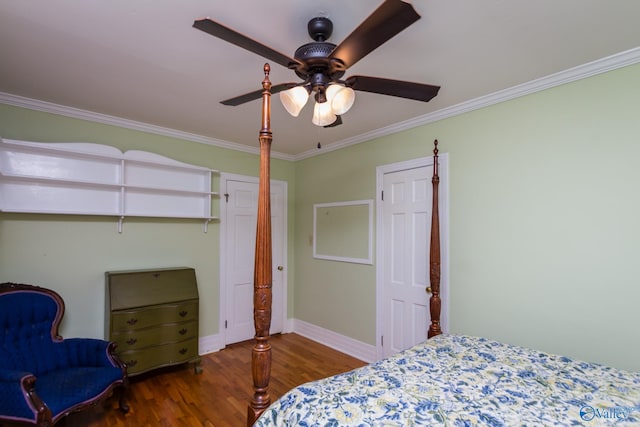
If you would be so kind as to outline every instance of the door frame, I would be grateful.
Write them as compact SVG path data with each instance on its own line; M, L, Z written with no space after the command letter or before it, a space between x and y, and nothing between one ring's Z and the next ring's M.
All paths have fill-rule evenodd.
M424 166L433 167L433 155L379 166L376 167L376 292L376 353L379 360L383 355L382 339L384 316L384 256L385 252L384 231L384 203L382 203L382 194L385 174L399 172ZM449 203L449 182L448 153L438 154L439 160L439 208L441 251L441 297L442 301L441 324L443 332L447 333L449 329ZM428 258L424 263L429 263Z
M227 317L226 306L225 306L227 286L225 286L225 280L227 271L226 266L227 259L226 258L228 240L226 210L222 204L227 202L221 199L224 197L223 191L226 191L228 181L239 181L259 184L259 178L257 177L220 172L220 183L219 187L221 191L219 215L221 224L220 228L219 285L219 328L220 342L226 347L226 330L224 327L224 323ZM282 304L283 310L282 317L283 333L287 332L288 294L288 287L287 283L288 273L288 251L287 247L288 241L288 183L284 181L271 179L271 183L283 184L283 204L282 208L283 216L283 257L282 264L284 268L284 273L282 277Z

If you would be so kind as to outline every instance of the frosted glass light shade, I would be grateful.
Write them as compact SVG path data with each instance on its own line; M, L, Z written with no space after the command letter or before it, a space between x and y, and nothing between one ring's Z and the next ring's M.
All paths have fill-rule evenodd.
M296 87L280 92L280 99L287 112L293 116L293 117L297 117L309 98L309 94L305 88L301 86L296 86Z
M355 100L355 93L353 89L336 84L328 85L326 92L327 102L330 103L333 113L337 115L341 115L347 112L353 104Z
M312 120L312 124L319 126L326 126L331 124L337 119L336 115L332 111L330 103L328 101L323 103L316 102L314 108L314 112Z

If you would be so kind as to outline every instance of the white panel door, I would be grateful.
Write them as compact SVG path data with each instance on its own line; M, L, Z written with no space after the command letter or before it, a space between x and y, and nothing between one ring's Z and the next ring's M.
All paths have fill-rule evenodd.
M383 204L384 250L383 333L383 351L385 357L414 345L425 340L430 322L428 294L426 292L429 280L428 276L429 242L431 214L431 168L424 166L385 174L383 180L384 199Z
M243 341L253 338L255 331L253 317L253 282L258 193L258 181L227 180L226 184L224 206L226 210L225 228L226 244L224 275L221 285L225 287L222 311L224 315L223 325L226 344ZM272 284L272 310L271 333L282 332L284 320L283 285L284 271L284 238L285 234L284 213L285 206L284 184L272 181L271 188L272 237L272 259L273 263Z

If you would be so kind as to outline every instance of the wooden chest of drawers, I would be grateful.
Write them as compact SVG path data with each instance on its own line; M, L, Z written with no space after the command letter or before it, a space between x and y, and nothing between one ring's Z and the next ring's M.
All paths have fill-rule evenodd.
M160 367L189 362L193 362L196 374L201 372L198 344L199 297L194 269L185 267L164 269L117 271L106 272L105 338L117 343L116 353L127 365L128 375L133 376Z

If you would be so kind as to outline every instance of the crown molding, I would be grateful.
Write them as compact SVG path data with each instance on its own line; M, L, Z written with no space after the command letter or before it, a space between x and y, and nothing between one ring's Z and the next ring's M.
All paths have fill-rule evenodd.
M293 155L272 151L271 157L291 161L297 161L360 143L445 119L568 83L638 63L640 62L640 47L628 50L553 74L448 107L411 119L371 131L324 146L321 150L314 149L306 151L297 155ZM19 96L0 91L0 103L90 121L206 144L222 148L259 155L259 148L208 137L136 121Z
M227 149L259 155L260 152L258 147L251 147L241 144L231 142L173 129L95 112L24 97L3 92L0 92L0 103L23 108L84 120L165 136L214 146ZM294 156L273 151L271 157L285 160L294 161Z
M448 107L434 112L375 130L324 146L321 151L315 150L309 150L294 157L296 161L301 160L331 151L337 150L366 141L385 136L459 115L544 90L635 64L640 62L640 47L631 49L553 74L502 90Z

